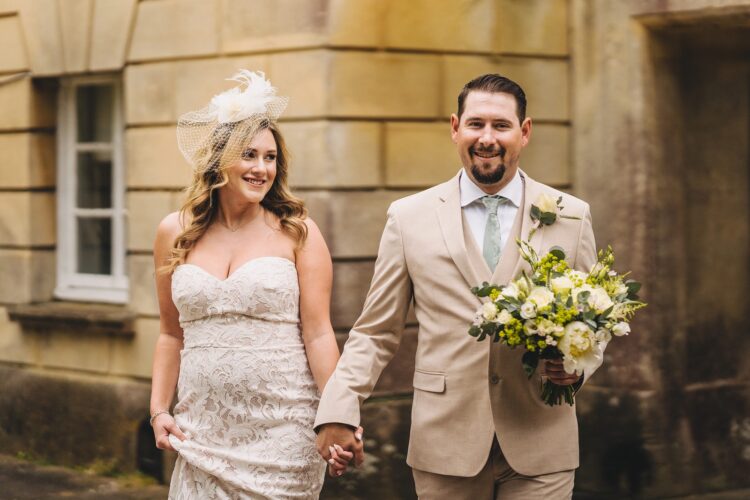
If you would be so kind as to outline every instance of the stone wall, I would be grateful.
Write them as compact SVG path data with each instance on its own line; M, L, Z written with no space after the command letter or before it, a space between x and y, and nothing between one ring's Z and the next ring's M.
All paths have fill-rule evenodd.
M748 328L740 311L748 311L748 215L750 211L748 173L750 66L749 2L696 0L672 1L598 2L581 0L572 3L573 38L572 42L574 105L573 163L577 191L592 204L598 243L611 243L618 252L619 269L630 269L645 282L643 295L649 306L633 325L633 332L626 342L617 342L607 349L608 361L579 401L583 463L577 478L578 491L615 496L661 497L747 487L750 388L748 384Z
M291 182L322 229L334 259L333 323L342 344L364 300L389 202L452 177L460 165L449 135L448 119L462 85L478 74L497 71L518 81L526 90L534 126L531 144L524 154L522 167L538 180L592 198L598 239L615 242L628 264L644 276L648 258L633 241L643 241L648 207L641 201L646 180L631 163L620 161L619 132L637 130L637 125L605 120L598 105L636 114L645 97L631 92L626 65L608 72L616 56L638 52L627 44L600 44L630 29L628 7L602 8L600 2L557 0L31 0L0 0L0 141L0 304L14 317L15 306L51 302L55 276L55 146L57 81L69 75L116 73L122 78L124 96L126 197L128 212L127 257L131 300L121 308L135 315L133 335L78 330L63 322L39 331L0 314L0 361L5 369L54 379L72 377L68 390L91 394L89 383L126 384L131 395L121 427L136 430L139 410L145 417L149 401L142 389L150 377L152 349L158 333L158 312L154 294L151 248L158 220L178 206L190 171L176 148L174 125L179 114L203 106L211 96L232 85L223 80L239 68L263 70L280 92L292 98L281 125L292 153ZM403 466L416 332L412 321L396 361L387 370L365 412L369 450L376 450L357 491L350 482L331 487L326 494L354 497L380 484L385 470L395 479L393 497L409 497L408 470ZM608 199L617 197L617 185L631 187L639 194L622 206L627 215L609 224ZM102 448L101 454L118 457L126 469L135 465L135 432L128 446ZM91 456L51 452L38 441L5 440L26 443L33 452L76 464ZM629 366L627 358L614 352L617 366ZM30 382L20 375L7 380L20 386ZM638 377L648 378L649 371L637 364ZM652 390L644 381L632 390ZM88 411L82 403L70 413ZM638 232L633 239L626 236L631 228ZM590 13L600 16L592 27ZM0 432L20 432L17 426Z

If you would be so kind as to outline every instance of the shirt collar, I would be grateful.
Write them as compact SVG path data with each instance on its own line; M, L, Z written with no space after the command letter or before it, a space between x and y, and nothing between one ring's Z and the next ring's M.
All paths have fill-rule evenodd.
M488 195L476 185L462 169L459 181L460 196L461 208L465 207ZM495 194L502 196L509 200L515 207L520 207L523 191L523 182L520 174L520 170L517 170L515 175L510 182Z

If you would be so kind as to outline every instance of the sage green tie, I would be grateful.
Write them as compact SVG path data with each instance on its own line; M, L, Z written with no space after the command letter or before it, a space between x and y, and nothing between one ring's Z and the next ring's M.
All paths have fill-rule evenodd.
M499 195L483 196L481 199L487 210L487 220L485 228L483 244L483 256L489 268L493 271L497 265L502 249L502 245L500 227L497 215L498 206L507 199Z

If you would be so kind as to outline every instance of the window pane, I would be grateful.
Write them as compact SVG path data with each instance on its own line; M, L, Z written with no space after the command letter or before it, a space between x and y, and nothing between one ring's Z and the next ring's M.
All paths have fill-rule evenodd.
M89 274L100 274L107 275L111 274L111 219L107 218L79 218L78 223L77 244L78 242L77 272Z
M112 130L113 86L105 85L89 85L87 86L77 86L76 91L76 97L78 132L78 142L110 142Z
M112 178L112 169L111 152L87 152L77 154L77 206L81 208L111 208Z

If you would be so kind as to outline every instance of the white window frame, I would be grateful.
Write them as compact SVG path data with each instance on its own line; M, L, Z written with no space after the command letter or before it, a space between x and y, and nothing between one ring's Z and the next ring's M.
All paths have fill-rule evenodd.
M125 261L126 256L125 235L127 214L124 203L125 192L123 146L122 93L121 81L118 75L104 75L100 76L62 78L59 96L57 138L58 143L57 184L57 282L54 294L59 299L114 303L126 303L128 299L129 284ZM113 86L112 143L91 143L79 144L77 140L76 91L79 86L97 84ZM76 204L77 182L77 153L88 151L112 151L112 181L111 208L78 208ZM77 250L77 216L110 218L112 222L111 231L111 275L84 274L76 272Z

